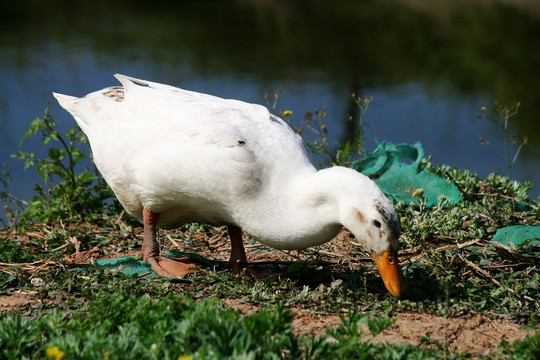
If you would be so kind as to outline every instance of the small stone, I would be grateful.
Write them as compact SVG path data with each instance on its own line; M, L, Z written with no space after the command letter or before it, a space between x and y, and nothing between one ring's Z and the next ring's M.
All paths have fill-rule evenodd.
M330 285L331 289L333 290L341 286L343 282L343 280L339 279L337 279L333 281Z
M44 279L38 278L32 278L31 280L31 284L35 287L40 287L42 286L44 281L42 280Z

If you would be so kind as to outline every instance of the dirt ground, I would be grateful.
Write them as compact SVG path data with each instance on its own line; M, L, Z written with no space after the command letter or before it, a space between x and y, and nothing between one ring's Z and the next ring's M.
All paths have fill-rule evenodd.
M448 318L422 313L397 313L392 316L398 320L375 338L373 342L405 343L428 346L423 339L428 333L430 339L444 344L450 349L460 352L467 350L472 356L489 355L490 350L497 348L503 339L509 342L513 342L524 338L527 334L525 327L508 320L497 319L493 320L483 316L475 316L468 318ZM341 323L338 315L323 315L310 313L304 309L292 308L294 314L293 325L295 334L321 336L325 335L324 328L335 327ZM0 311L13 310L26 305L39 302L31 298L32 292L24 292L18 291L9 296L0 296ZM241 310L246 315L251 314L259 309L249 304L243 304L237 299L225 299L224 302L232 308ZM365 328L366 333L370 332Z
M373 342L405 343L433 347L439 345L460 352L467 351L474 357L481 355L489 355L491 350L497 348L503 339L511 343L528 335L525 327L510 320L492 319L482 315L476 315L463 318L448 318L422 313L396 313L391 315L397 321L376 337ZM299 308L290 308L294 315L293 325L295 334L321 336L325 335L324 328L337 326L341 323L338 315L322 315ZM249 260L266 268L276 267L276 263L286 264L292 261L307 261L310 255L270 251L258 245L248 244L246 250ZM329 264L341 266L342 271L349 263L360 262L365 266L371 266L371 258L359 257L355 259L345 258L341 254L351 254L351 241L346 239L351 235L344 231L328 247L319 252L333 259ZM181 249L183 250L198 251L200 255L219 260L226 260L230 252L230 243L224 240L224 231L218 231L214 236L202 235L204 246L198 249ZM86 263L102 258L140 255L140 250L119 249L113 252L97 248L89 250L72 252L64 258L67 262ZM33 299L33 291L16 291L6 295L0 295L0 311L17 309L39 301ZM225 303L232 308L241 310L245 314L249 314L260 309L252 305L243 303L238 299L223 299ZM166 245L173 247L184 241L166 236L170 243ZM191 233L190 238L199 237ZM365 333L370 334L366 328Z
M481 315L465 318L448 318L422 313L398 313L391 315L398 320L372 340L376 342L405 343L418 346L420 345L429 346L423 339L427 334L432 341L446 344L447 348L460 352L467 351L474 357L482 355L488 356L491 350L497 348L503 339L509 342L523 339L527 334L525 327L508 320L493 320ZM337 327L341 322L338 315L324 315L312 314L302 309L292 308L294 315L293 325L295 333L301 335L312 335L321 336L325 335L324 328ZM246 315L258 310L250 305L241 303L237 300L225 299L226 303L233 308L241 310ZM364 332L369 334L367 327Z

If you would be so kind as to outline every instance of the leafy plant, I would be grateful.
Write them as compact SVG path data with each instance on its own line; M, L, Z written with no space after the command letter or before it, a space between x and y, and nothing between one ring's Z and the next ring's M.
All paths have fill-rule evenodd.
M526 336L524 340L518 340L513 343L509 343L505 340L502 341L499 350L502 353L507 356L506 359L517 360L521 360L536 359L540 358L540 330L537 330L534 334Z
M313 141L306 141L307 148L313 153L318 154L322 160L322 168L334 165L341 166L347 166L351 164L355 156L361 156L364 150L365 136L365 129L368 125L364 122L364 117L370 105L373 101L373 98L361 98L353 94L352 97L359 110L358 121L355 132L352 137L345 142L339 142L335 151L330 143L326 120L327 113L324 107L320 110L316 109L312 112L307 112L302 123L302 127L309 129L318 137ZM349 114L347 121L355 121L353 115Z
M349 139L344 143L338 141L338 147L336 153L334 164L341 166L349 166L352 162L354 156L357 155L362 157L364 151L365 139L365 130L369 125L364 121L364 117L369 107L373 102L373 97L367 98L357 97L354 93L352 97L359 110L356 132L353 137ZM347 121L354 121L353 115L349 115Z
M409 345L374 343L372 339L396 321L385 316L362 314L356 311L351 311L347 318L341 316L341 325L335 328L327 328L326 331L329 337L325 339L321 339L317 340L313 338L306 339L307 342L305 359L396 359L413 358L420 359L459 358L458 354L446 351L425 349ZM371 338L366 339L367 335L362 329L367 326L371 334Z
M417 284L415 300L424 299L424 309L431 299L445 305L436 312L440 314L463 314L473 311L494 311L526 321L536 304L532 299L537 298L539 287L537 281L539 275L533 256L525 256L527 249L519 249L520 253L507 254L496 251L490 242L497 229L513 225L538 225L538 200L532 201L527 194L531 184L513 182L507 177L493 174L483 180L469 171L463 171L442 166L431 166L428 161L425 166L429 171L452 179L464 193L465 200L450 207L444 207L446 199L440 196L438 205L431 208L422 205L422 194L418 193L421 206L399 203L397 208L401 216L403 235L408 247L422 248L422 256L413 263L405 264L403 268L411 283Z
M369 316L356 311L351 312L348 317L342 317L341 325L326 330L328 336L317 338L313 336L302 337L293 333L292 315L280 305L273 308L265 308L250 315L244 315L231 309L223 309L217 300L206 299L196 302L189 298L177 295L168 295L156 302L148 296L132 297L116 293L108 294L101 291L95 300L77 310L65 312L56 311L33 318L7 313L0 313L0 356L7 358L23 358L36 359L44 356L74 359L106 358L111 359L135 358L140 359L176 359L186 356L193 359L300 359L399 359L409 356L426 359L439 358L443 356L458 358L453 353L436 350L423 349L408 345L394 344L375 344L370 340L394 321L386 317ZM366 341L363 329L366 325L370 329L371 338Z
M45 187L37 184L33 189L38 193L29 202L20 217L26 221L40 222L53 221L57 222L67 214L71 220L94 216L103 212L116 212L119 208L118 204L110 200L114 195L106 183L100 179L96 169L90 171L86 166L82 172L77 172L77 166L92 158L83 149L82 144L88 145L88 140L78 127L73 128L67 131L62 135L57 129L57 123L49 114L48 105L43 117L35 119L27 128L21 141L21 146L27 138L40 134L44 148L48 148L48 157L40 158L33 152L19 151L11 157L25 161L25 170L30 167L35 167L38 174L45 183ZM59 144L59 147L55 147L50 144Z
M8 219L7 223L4 219L0 219L0 222L8 226L13 226L15 223L20 213L28 204L9 193L8 189L8 185L12 180L8 165L3 162L0 166L0 183L3 190L0 191L0 203L4 203L4 210ZM11 208L10 205L15 205L15 208Z
M0 353L4 359L8 359L27 358L33 354L34 350L39 344L40 340L39 327L30 319L26 319L16 315L7 313L1 323L0 330Z
M367 98L361 98L352 93L352 99L359 109L356 131L351 138L344 142L339 141L335 150L330 141L328 129L326 123L327 112L324 106L322 109L315 109L311 112L306 112L300 126L293 124L290 118L292 114L291 110L277 111L277 106L282 90L281 88L273 94L272 102L268 93L265 93L265 99L268 107L271 112L278 115L282 118L299 134L306 136L306 129L311 131L315 136L315 140L305 140L305 144L308 150L319 157L321 161L318 167L323 168L335 165L340 166L347 166L351 164L355 156L362 156L364 150L365 136L365 130L369 125L364 121L364 117L370 105L373 101L373 97ZM350 122L355 120L353 115L349 114L347 120Z
M499 122L502 128L503 138L503 144L504 150L500 150L498 146L494 146L483 134L479 140L481 144L486 144L492 147L505 159L507 170L507 174L510 179L512 179L512 168L516 162L522 147L526 145L528 141L527 137L521 136L513 136L509 137L508 128L509 120L513 117L517 115L521 106L521 102L515 102L511 105L502 105L499 101L495 101L494 104L499 119L495 121ZM509 143L515 144L518 143L516 150L513 157L509 154ZM481 107L481 117L487 119L488 117L486 107Z
M35 260L35 255L34 255L28 251L23 250L20 246L18 246L9 240L0 241L0 263L8 264L29 262ZM16 283L16 278L14 275L14 271L5 272L0 269L0 289L5 289L12 286Z
M24 250L19 246L18 246L9 240L5 240L0 243L0 262L7 263L20 263L24 262L31 261L36 257L29 252Z
M292 315L282 308L264 309L257 313L244 317L238 312L230 309L223 310L216 300L194 301L188 298L176 295L167 296L159 301L153 301L149 296L129 297L122 295L101 293L97 300L72 313L68 321L65 314L53 312L36 319L26 319L8 313L0 322L0 352L4 358L33 358L45 353L47 349L56 348L71 359L107 358L112 359L136 358L141 359L176 359L184 354L197 358L226 358L271 359L280 358L283 352L288 352L287 358L298 358L299 350L296 338L292 333Z

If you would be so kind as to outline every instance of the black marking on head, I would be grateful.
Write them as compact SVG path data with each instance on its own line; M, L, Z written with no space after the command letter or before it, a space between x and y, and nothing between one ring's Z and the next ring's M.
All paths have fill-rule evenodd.
M389 228L391 232L395 237L399 237L401 230L401 225L399 219L399 217L395 211L395 209L392 213L388 213L386 209L380 205L376 205L376 209L379 213Z
M238 140L238 144L240 145L244 145L246 142L243 140Z
M385 208L380 205L376 205L375 207L376 209L384 220L387 222L387 221L389 218L389 217L388 213L387 213Z

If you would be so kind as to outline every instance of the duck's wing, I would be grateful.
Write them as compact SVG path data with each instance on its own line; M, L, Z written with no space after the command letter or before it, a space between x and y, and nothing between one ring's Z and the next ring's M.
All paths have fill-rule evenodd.
M313 170L304 149L300 137L282 120L272 115L264 107L234 100L228 100L204 94L183 90L170 86L116 74L123 86L109 88L92 93L81 99L56 95L62 106L73 115L90 140L96 164L123 204L143 202L183 199L190 197L192 201L212 200L219 196L225 202L236 196L254 196L277 179L282 179L303 169ZM199 199L193 199L194 193Z
M235 100L226 99L181 89L166 85L132 78L121 75L116 75L123 85L126 106L151 133L153 128L160 131L162 140L168 134L172 136L171 141L175 142L179 140L177 136L190 138L190 142L202 145L214 145L218 148L238 148L245 153L242 158L246 157L257 165L280 172L295 171L311 165L302 140L283 120L271 114L266 107Z

